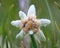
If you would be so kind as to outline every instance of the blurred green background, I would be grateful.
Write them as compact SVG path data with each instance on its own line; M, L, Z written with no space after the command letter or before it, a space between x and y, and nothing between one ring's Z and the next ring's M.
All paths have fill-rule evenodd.
M10 44L10 48L18 48L19 45L17 44L16 35L16 34L21 30L11 25L11 21L13 20L17 20L20 19L18 14L20 10L25 11L23 12L27 13L27 11L30 5L33 4L35 5L36 9L37 18L45 18L50 19L52 23L48 26L46 27L42 27L42 29L45 35L47 40L45 41L47 42L41 42L41 48L60 48L60 0L0 0L0 48L5 48L3 47L8 48L9 48L8 45L9 47L8 42ZM23 6L26 8L24 8L20 5L22 5L23 3Z

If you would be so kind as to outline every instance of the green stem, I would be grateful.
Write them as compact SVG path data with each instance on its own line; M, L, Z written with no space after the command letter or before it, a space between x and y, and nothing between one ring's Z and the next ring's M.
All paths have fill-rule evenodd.
M37 48L37 45L35 40L34 35L30 35L32 46L33 44L33 48Z
M6 48L8 48L8 39L6 37Z

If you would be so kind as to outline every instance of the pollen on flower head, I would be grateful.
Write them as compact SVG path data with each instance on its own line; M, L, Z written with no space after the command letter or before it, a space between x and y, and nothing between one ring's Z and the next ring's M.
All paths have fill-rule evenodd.
M28 30L33 30L33 31L35 34L38 30L39 25L38 21L35 16L28 16L28 18L26 18L21 21L23 30L27 33L30 31Z

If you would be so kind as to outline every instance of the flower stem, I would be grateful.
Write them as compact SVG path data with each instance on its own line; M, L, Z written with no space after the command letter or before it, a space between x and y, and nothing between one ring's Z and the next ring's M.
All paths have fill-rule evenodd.
M37 48L37 45L35 40L34 35L30 35L31 41L33 48Z

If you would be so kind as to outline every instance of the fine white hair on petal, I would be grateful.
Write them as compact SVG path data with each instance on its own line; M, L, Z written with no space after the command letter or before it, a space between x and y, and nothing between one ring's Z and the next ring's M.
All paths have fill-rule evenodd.
M40 26L46 26L52 22L48 19L41 19L39 20Z
M12 21L11 23L13 26L20 27L20 25L21 21L19 20L15 20L17 21Z
M36 16L36 12L35 7L34 5L31 5L28 11L27 16L33 15L31 16Z
M41 41L46 41L46 38L43 32L41 32L43 31L39 29L39 33L38 31L35 35L35 38L39 38L37 39Z
M30 35L34 33L33 32L31 29L29 32Z
M22 19L26 18L26 14L24 12L20 11L19 12L19 17Z
M24 34L24 31L22 29L16 36L16 38L23 38Z

